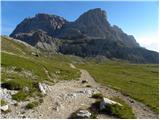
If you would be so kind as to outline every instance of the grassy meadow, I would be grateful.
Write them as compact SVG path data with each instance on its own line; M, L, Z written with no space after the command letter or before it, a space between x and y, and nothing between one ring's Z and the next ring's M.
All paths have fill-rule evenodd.
M158 103L159 105L159 93L158 89L159 83L159 72L158 65L154 64L131 64L127 62L123 62L113 61L108 60L108 61L101 63L99 63L99 64L94 61L90 61L83 64L78 65L78 67L88 70L88 71L95 79L95 80L103 85L105 85L115 89L123 93L124 94L129 96L137 100L142 102L146 105L148 106L154 111L158 113L159 108Z

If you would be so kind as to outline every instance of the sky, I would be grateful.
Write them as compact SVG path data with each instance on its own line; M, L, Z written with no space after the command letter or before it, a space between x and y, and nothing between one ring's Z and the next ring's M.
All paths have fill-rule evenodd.
M70 21L74 21L75 20L83 13L90 9L99 8L104 9L107 13L107 18L111 25L116 25L118 26L126 33L134 36L137 41L141 46L146 48L152 50L158 51L158 1L139 1L141 2L135 1L130 2L128 1L91 1L93 2L85 1L48 1L49 2L37 1L2 1L1 4L1 28L2 26L1 34L4 35L9 35L22 20L27 17L33 17L35 14L40 13L44 13L53 14L61 16Z

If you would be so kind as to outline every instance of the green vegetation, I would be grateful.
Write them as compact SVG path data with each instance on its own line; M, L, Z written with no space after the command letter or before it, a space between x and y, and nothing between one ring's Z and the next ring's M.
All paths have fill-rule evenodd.
M26 105L26 109L32 109L38 106L40 104L36 101L29 103Z
M92 95L92 98L99 99L103 98L103 95L100 93L96 93Z
M91 61L84 63L86 64L80 64L79 67L85 69L94 77L96 81L104 85L108 86L117 90L121 92L126 95L128 95L133 98L142 102L151 108L152 108L152 110L158 113L158 104L159 98L158 93L158 84L159 86L158 76L159 72L158 71L158 65L152 64L131 64L126 62L118 61L113 61L107 60L106 62L100 63L98 64L93 61L89 60Z
M23 90L24 87L30 87L28 88L33 89L34 85L33 87L33 81L32 81L28 79L24 79L23 77L21 78L15 77L17 78L12 80L6 81L3 83L2 82L2 87L6 88L10 90Z
M13 95L12 94L12 99L16 100L17 101L22 101L26 100L26 99L28 96L28 94L24 92L20 91L19 92Z
M14 40L3 37L1 37L2 44L1 61L1 65L3 69L2 68L1 77L2 87L12 90L19 90L18 94L13 95L12 98L18 101L22 101L27 99L30 97L37 97L41 98L43 97L40 93L38 86L38 82L54 83L54 81L63 80L70 80L79 78L80 74L80 71L76 69L71 68L69 64L71 61L70 57L71 58L76 60L77 58L73 56L69 56L69 57L61 55L48 56L48 55L42 53L38 50L28 45L22 44L21 42L17 42ZM23 89L27 87L27 92Z
M74 79L78 78L80 74L79 70L74 69L70 68L69 64L62 59L62 60L58 60L54 58L48 58L50 59L44 58L39 58L35 59L31 58L27 58L19 56L13 55L7 53L3 53L3 51L1 55L2 57L2 63L1 63L3 67L7 67L16 66L18 69L19 67L18 71L19 73L22 69L22 68L30 71L34 74L38 76L39 78L39 80L49 80L44 70L45 69L47 69L49 73L49 74L53 79L66 80Z
M18 54L19 55L25 55L23 54L32 55L30 54L34 51L35 52L39 51L37 50L36 49L32 47L32 48L29 46L27 46L19 42L15 42L15 40L9 39L5 37L1 36L1 45L2 43L1 50L4 51L5 51Z
M78 78L80 75L80 74L79 70L71 68L69 65L69 64L74 58L76 61L79 60L79 59L73 56L70 56L56 55L50 57L45 54L41 53L35 48L33 48L29 46L27 46L19 42L16 42L7 38L3 37L1 37L2 45L1 59L1 63L2 67L16 67L15 70L17 72L22 72L23 70L27 70L32 72L35 75L39 77L36 79L44 81L45 80L53 82L53 80L50 80L47 76L45 70L45 68L48 72L48 74L52 79L61 80L69 80ZM38 56L32 55L32 53L37 53L37 50L40 55ZM1 80L5 80L5 77L4 79Z
M96 61L91 59L83 59L78 57L72 56L59 55L59 54L52 56L48 56L39 52L39 56L32 55L32 52L37 53L38 51L36 48L32 49L24 44L13 41L6 38L2 37L1 42L2 40L1 64L3 68L1 74L1 79L2 85L6 86L6 88L13 90L19 90L19 92L11 97L17 101L26 100L30 96L36 96L43 97L38 90L37 85L38 82L50 82L54 83L54 80L58 81L59 80L72 80L72 79L76 80L80 76L80 72L78 69L74 69L70 67L70 63L82 63L76 66L85 69L94 77L97 82L115 89L133 98L142 102L148 106L154 111L158 113L159 105L158 107L159 97L158 92L158 87L159 83L158 78L159 71L158 70L158 65L154 64L131 64L125 61L111 61L106 59L102 60L98 59ZM29 77L25 74L27 70L32 73L32 77ZM23 90L24 87L28 87L29 91L28 93ZM101 97L100 95L95 95L92 97L96 98ZM4 71L7 69L9 71ZM115 109L115 106L112 108ZM13 72L12 70L14 67Z
M90 85L86 85L86 87L93 87Z
M119 118L126 119L134 119L135 117L131 107L127 106L129 105L127 104L122 100L118 98L114 98L114 100L118 102L124 106L119 106L118 104L108 105L106 107L104 111L109 114L113 116L115 116Z
M117 105L119 104L114 104L106 105L105 109L101 110L100 109L100 105L101 99L99 99L94 103L92 105L90 109L91 109L92 113L94 113L94 115L101 114L105 114L113 116L118 118L125 119L131 119L135 118L134 114L131 107L127 106L129 105L125 103L125 102L118 98L114 98L114 101L118 102L123 106Z
M3 106L7 104L6 101L5 101L2 99L0 99L1 106Z

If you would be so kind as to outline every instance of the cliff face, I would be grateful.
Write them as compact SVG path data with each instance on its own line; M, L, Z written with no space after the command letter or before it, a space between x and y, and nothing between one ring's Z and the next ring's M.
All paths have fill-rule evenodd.
M123 59L135 62L145 63L149 62L150 63L158 63L158 54L157 52L146 50L148 49L141 48L132 35L128 35L121 30L117 25L111 26L107 19L107 15L105 11L101 10L100 8L96 8L88 11L81 15L77 20L73 22L69 22L63 18L55 15L39 14L32 18L28 18L21 22L12 33L10 36L19 39L39 48L40 48L46 51L54 51L60 52L64 54L72 54L84 57L101 55L110 58L116 58ZM59 44L57 46L57 40Z
M52 37L48 35L47 34L47 33L41 30L33 30L35 31L31 31L28 33L20 33L15 35L15 38L19 39L31 45L44 51L49 52L55 53L57 50L57 48L56 43L57 39Z

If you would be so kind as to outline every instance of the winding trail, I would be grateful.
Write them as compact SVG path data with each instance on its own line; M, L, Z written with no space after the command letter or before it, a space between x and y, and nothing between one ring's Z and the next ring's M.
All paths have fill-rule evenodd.
M40 105L34 109L28 110L24 109L25 104L23 102L23 106L11 106L11 108L12 112L1 117L4 118L31 118L52 119L65 119L69 118L71 114L81 108L87 108L91 106L91 104L95 102L95 99L91 98L92 94L95 93L100 92L105 96L109 98L112 97L119 97L125 101L132 107L135 114L136 118L151 119L158 119L158 115L154 114L149 108L141 103L121 94L121 93L100 84L96 82L86 70L80 69L81 75L79 79L80 80L60 81L58 82L54 85L47 85L47 94L44 98L44 102ZM100 119L110 119L114 118L115 119L114 117L100 114L97 118ZM49 74L46 68L45 70L46 74L47 75L49 79L53 79L49 76ZM70 64L70 67L74 69L78 69L72 64ZM85 80L88 82L84 83L81 82ZM89 85L92 87L87 87L87 85Z

